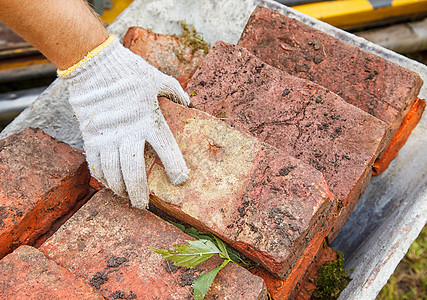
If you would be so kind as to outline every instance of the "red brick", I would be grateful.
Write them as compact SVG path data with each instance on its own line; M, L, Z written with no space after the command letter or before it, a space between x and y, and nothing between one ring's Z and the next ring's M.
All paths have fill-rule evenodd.
M187 90L192 96L191 101L195 107L223 119L227 123L253 135L261 140L274 146L310 165L323 173L330 189L344 206L354 206L359 198L359 191L371 171L371 167L383 147L387 132L387 125L378 119L343 101L339 96L312 82L289 75L285 72L265 64L242 47L217 42L204 60L201 68L196 72L187 86ZM339 225L347 220L340 216ZM335 226L335 230L339 230L340 226Z
M191 238L175 227L146 210L130 208L128 201L114 195L106 189L97 193L52 236L39 248L45 255L95 287L99 293L108 299L114 298L114 294L122 293L126 298L133 294L139 299L187 299L192 293L191 282L202 272L210 271L223 261L218 257L210 259L199 267L192 270L170 266L161 256L153 252L150 248L169 248L175 244L183 244ZM228 295L224 295L222 289L224 283L224 292L240 296L232 299L264 299L260 295L265 294L265 285L262 280L241 267L229 265L219 273L214 285L214 291L220 299L227 299ZM231 275L236 278L229 279ZM208 295L212 295L211 290Z
M365 178L358 184L358 188L353 191L353 196L354 201L349 202L345 207L342 202L338 202L334 212L333 220L330 225L332 227L331 231L328 236L328 241L330 242L334 240L354 209L357 204L359 199L361 198L369 183L372 176L372 169L367 169L365 174L361 177Z
M53 222L65 214L74 206L76 202L87 194L89 186L89 174L84 155L66 144L55 140L38 129L27 129L19 133L12 135L0 141L0 237L0 258L9 253L19 246L24 244L31 245L37 237L48 231Z
M91 188L90 188L87 195L84 197L78 200L74 206L64 215L55 221L50 227L48 231L36 239L32 245L33 247L38 248L50 237L77 211L93 196L96 191L95 189Z
M128 48L135 53L140 55L150 64L157 68L161 71L178 79L178 80L184 88L187 83L200 64L201 64L205 54L203 50L194 51L192 47L184 45L182 42L173 37L152 32L140 27L130 27L124 38L123 42L124 46Z
M250 18L238 43L257 55L260 59L273 66L280 68L293 75L310 80L331 90L336 93L349 103L367 112L385 122L390 126L391 132L387 146L398 129L404 117L414 102L419 92L423 82L418 74L325 33L296 20L280 14L275 11L260 7L257 7Z
M220 120L199 110L185 108L161 98L160 106L191 171L187 182L181 186L174 186L169 183L163 168L152 151L147 154L146 159L149 171L148 180L153 204L162 210L204 231L210 231L247 256L260 263L279 277L285 277L296 263L313 236L323 224L327 214L332 210L332 196L321 173L289 155L246 134L233 129Z
M389 147L386 150L382 157L378 159L374 164L373 169L373 175L378 176L386 170L393 159L396 158L400 150L404 145L409 137L412 131L416 126L421 118L426 106L425 101L417 98L409 111L404 118L402 123L392 140Z
M241 279L242 273L241 268L236 264L229 264L226 272L219 273L205 298L206 299L239 299L243 300L250 299L254 299L259 300L264 299L268 299L266 286L264 281L258 278L260 277L246 274L246 278L247 284L241 284L242 278ZM248 286L251 288L248 291Z
M93 177L91 177L89 183L91 187L92 188L96 190L97 191L99 191L103 189L104 188L103 184Z
M283 280L277 278L272 274L263 268L262 267L258 267L251 270L252 273L262 278L266 283L269 294L274 300L281 299L288 299L295 289L298 283L302 281L309 267L324 244L325 238L330 233L330 224L326 224L334 217L331 215L325 225L316 232L306 249L289 275Z
M81 300L104 299L100 294L96 293L92 287L85 283L82 279L77 277L64 268L58 265L54 262L46 258L41 252L34 248L29 246L21 246L12 253L3 258L0 262L0 299L70 299Z

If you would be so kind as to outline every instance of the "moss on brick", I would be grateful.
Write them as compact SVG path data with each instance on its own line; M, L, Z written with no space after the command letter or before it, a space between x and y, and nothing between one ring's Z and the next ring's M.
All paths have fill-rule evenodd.
M181 21L180 23L182 31L182 33L178 35L175 34L170 36L177 38L180 41L185 45L190 47L193 49L193 53L199 50L203 50L206 55L208 53L210 49L210 45L201 37L192 24L185 24L187 23ZM178 55L177 56L179 59Z
M347 270L343 270L344 256L342 252L338 251L338 260L330 262L326 262L323 266L320 267L316 285L317 287L312 296L313 299L329 300L330 299L337 299L346 286L347 286L351 279L348 274L351 271Z

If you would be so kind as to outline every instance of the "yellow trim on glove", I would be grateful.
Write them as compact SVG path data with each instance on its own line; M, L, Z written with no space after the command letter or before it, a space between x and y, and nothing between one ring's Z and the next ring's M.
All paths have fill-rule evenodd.
M111 34L110 34L108 38L108 39L91 51L81 60L77 63L65 70L57 70L57 74L59 77L63 77L71 74L73 71L81 66L91 58L95 57L98 54L104 49L112 43L116 37L115 35Z

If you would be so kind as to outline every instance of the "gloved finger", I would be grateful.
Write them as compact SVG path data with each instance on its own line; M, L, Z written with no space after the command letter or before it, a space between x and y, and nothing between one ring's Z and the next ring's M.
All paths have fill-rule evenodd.
M101 159L101 163L103 174L109 188L113 191L118 195L127 198L126 188L124 183L122 174L118 147L114 146L115 147L108 147L102 150L100 157Z
M148 207L148 202L149 194L145 168L144 149L145 140L135 140L129 139L124 141L120 146L120 160L121 168L128 195L132 206L134 207L143 209Z
M190 103L190 98L188 95L182 88L178 81L172 77L168 76L163 83L159 92L159 96L163 96L175 102L185 106L186 106L187 108Z
M172 133L163 116L159 113L156 117L155 125L152 126L152 130L147 133L147 140L154 149L162 162L169 179L172 184L177 185L184 183L188 177L189 170L186 165L185 161L177 143Z
M100 153L96 151L86 151L86 158L91 175L105 186L108 186L103 173L101 164Z

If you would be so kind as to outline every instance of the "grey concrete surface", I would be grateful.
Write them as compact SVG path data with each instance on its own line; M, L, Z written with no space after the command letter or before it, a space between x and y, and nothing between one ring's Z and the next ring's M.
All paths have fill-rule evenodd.
M359 36L393 51L400 53L408 53L425 50L427 49L427 18L420 21L403 23L396 24L386 27L364 31L356 33Z
M427 134L427 115L426 113L397 158L386 172L372 180L367 190L340 234L334 242L333 247L345 252L347 258L346 267L355 269L352 275L353 280L343 292L339 299L374 299L427 221ZM271 8L339 38L415 71L427 82L427 67L372 43L307 16L271 0L135 0L127 10L123 12L108 29L122 38L129 26L142 26L160 33L176 33L179 28L178 22L183 21L193 25L209 43L221 40L231 43L237 42L251 12L258 4ZM58 79L26 110L0 134L1 138L30 126L42 128L45 132L78 148L82 146L77 124L72 116L72 111L68 104L66 87ZM425 83L420 94L421 98L427 99L427 86Z
M11 134L19 132L29 127L40 128L46 133L79 149L83 149L83 144L77 122L73 115L72 109L68 102L68 93L67 88L60 79L56 79L42 94L11 123L0 133L0 139L7 137Z

